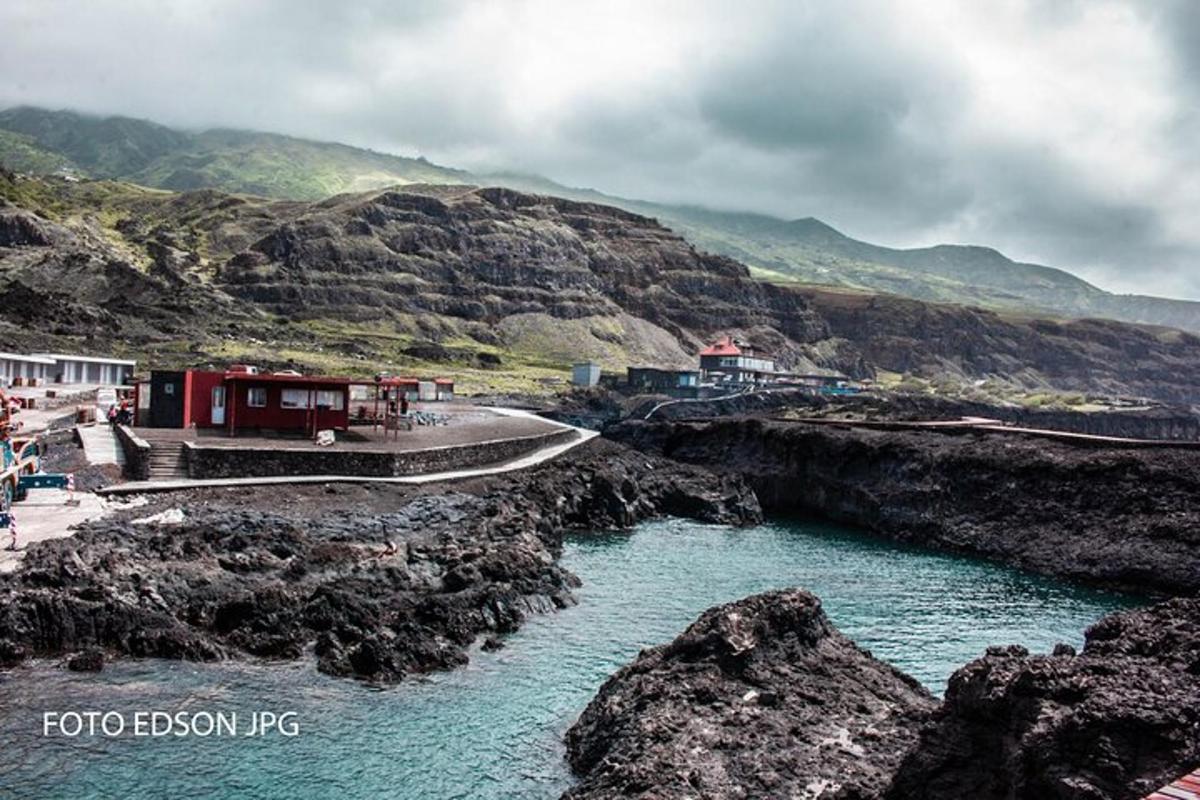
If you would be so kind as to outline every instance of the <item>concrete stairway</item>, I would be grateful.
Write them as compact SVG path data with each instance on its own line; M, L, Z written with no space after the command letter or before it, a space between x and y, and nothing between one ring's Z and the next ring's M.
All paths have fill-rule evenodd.
M188 477L183 442L177 441L162 440L149 442L151 446L148 462L148 479L152 481L173 480Z
M123 450L115 433L108 424L96 424L94 425L81 425L76 428L76 434L83 448L85 457L89 464L108 464L123 465L125 460Z

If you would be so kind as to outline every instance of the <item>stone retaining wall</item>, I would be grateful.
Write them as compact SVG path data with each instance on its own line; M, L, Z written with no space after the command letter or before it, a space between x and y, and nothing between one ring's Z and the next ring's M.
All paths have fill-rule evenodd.
M189 442L185 444L188 475L193 479L314 475L331 475L393 477L456 470L510 461L550 445L563 443L577 435L574 430L563 429L543 434L402 452L340 449L336 446L326 449L280 449L204 446Z
M129 426L119 425L115 429L116 435L124 453L125 458L124 473L126 477L132 480L149 480L149 461L151 450L151 445L136 435Z

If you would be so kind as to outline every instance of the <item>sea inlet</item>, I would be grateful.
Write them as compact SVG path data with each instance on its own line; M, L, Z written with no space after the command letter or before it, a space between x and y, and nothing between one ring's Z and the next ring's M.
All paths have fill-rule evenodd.
M1042 653L1060 642L1080 646L1084 629L1106 613L1139 604L1143 598L1088 589L975 560L891 544L846 528L811 521L783 520L741 530L672 519L640 525L632 532L579 535L567 540L562 563L583 580L577 607L531 619L496 652L473 651L469 666L380 689L318 673L312 662L208 665L159 661L118 661L97 674L75 674L43 663L0 674L0 796L72 800L91 797L152 798L396 798L417 800L555 798L571 784L561 737L607 677L645 648L672 640L706 608L765 590L801 586L820 596L830 620L855 642L941 693L952 670L983 653L988 645L1017 643ZM134 735L133 720L154 712L194 719L233 713L241 720L235 735L200 735L203 725L184 735ZM45 712L117 712L127 725L119 736L44 734ZM264 735L246 736L253 713L294 714Z

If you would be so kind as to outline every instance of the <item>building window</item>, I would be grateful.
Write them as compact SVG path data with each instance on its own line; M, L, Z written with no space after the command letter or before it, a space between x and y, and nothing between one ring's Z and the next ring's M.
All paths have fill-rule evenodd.
M343 410L344 406L344 400L343 393L339 390L321 390L316 393L317 397L316 403L319 408L325 408L337 411Z
M280 407L284 409L306 409L310 407L309 404L310 393L308 390L294 389L283 389L281 392Z
M267 404L267 391L265 387L251 387L248 389L247 406L257 408L265 408Z

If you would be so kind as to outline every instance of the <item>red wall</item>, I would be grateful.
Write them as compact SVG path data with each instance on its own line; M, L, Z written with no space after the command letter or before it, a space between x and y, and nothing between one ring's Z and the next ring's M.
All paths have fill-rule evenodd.
M189 371L186 378L187 383L185 398L185 427L193 424L199 427L212 427L211 408L212 390L215 386L223 385L224 380L224 373L219 372ZM228 421L228 397L226 403L226 421Z
M233 388L228 392L226 415L228 423L231 413L236 428L266 428L282 430L311 430L313 412L303 408L295 409L284 409L280 407L280 400L283 389L287 388L305 391L330 390L340 392L343 398L343 408L339 410L320 409L315 412L318 416L317 429L347 429L349 424L349 388L342 385L306 385L294 383L257 383L239 380L230 384ZM248 390L252 387L265 387L267 391L267 407L249 407L248 402Z
M243 380L228 381L224 372L188 370L184 378L184 426L228 428L231 422L239 429L254 428L266 428L279 430L308 431L312 429L312 414L317 413L317 429L348 429L350 414L349 387L338 384L305 384L301 382L283 382ZM298 389L304 391L330 390L340 392L343 398L343 409L337 410L284 409L279 405L283 388ZM216 427L212 420L212 389L223 384L226 388L225 422ZM267 389L267 406L261 408L248 406L248 389L262 387Z

